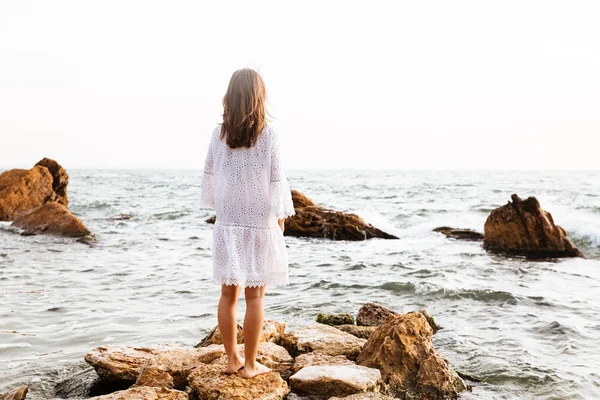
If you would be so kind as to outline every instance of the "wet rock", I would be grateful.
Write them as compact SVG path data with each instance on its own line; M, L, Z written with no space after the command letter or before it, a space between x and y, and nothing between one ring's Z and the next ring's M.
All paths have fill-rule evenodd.
M341 398L342 397L332 397L328 400L384 400L394 400L394 398L389 396L384 395L380 393L374 393L370 392L368 393L361 393Z
M26 211L40 206L49 201L53 201L58 198L52 187L53 179L48 169L42 166L37 166L29 170L15 169L3 172L0 176L0 221L11 221L19 214Z
M372 333L377 327L373 326L368 326L346 325L337 325L336 328L360 338L364 339L368 339Z
M129 389L120 391L105 395L91 398L88 400L189 400L188 394L182 391L173 390L165 388L155 387L135 387Z
M354 324L354 318L349 314L326 314L320 313L317 317L316 322L324 324L333 326L337 325Z
M564 229L554 223L551 214L543 210L535 196L523 200L513 193L512 201L492 211L485 222L484 231L484 241L483 246L486 250L524 256L534 258L577 257L585 257L569 239Z
M278 343L284 335L285 327L285 323L271 320L266 320L264 323L260 338L260 342L267 342ZM214 344L222 344L222 336L217 325L202 341L194 347L203 347ZM237 330L237 341L239 345L244 342L242 327L238 323Z
M26 386L21 386L7 392L4 394L0 394L0 400L23 400L25 399L28 392L28 387Z
M381 325L386 318L391 315L398 315L397 313L387 308L377 304L373 303L365 303L361 308L358 313L356 321L358 326L377 326Z
M224 349L222 345L211 345L211 346L199 348L192 348L178 347L159 352L145 363L140 370L135 386L145 386L173 388L183 390L187 383L187 378L191 371L200 363L211 363L220 357L224 355Z
M284 398L289 391L287 384L277 372L273 371L258 376L251 379L245 379L239 374L226 375L223 371L223 365L219 364L211 364L209 365L201 364L192 371L188 378L189 386L197 393L199 398L203 400L220 400L224 399L247 400L280 400Z
M44 158L37 163L36 162L36 166L41 166L47 168L50 173L52 177L52 188L56 195L55 201L65 206L68 206L68 201L67 188L69 181L69 176L64 168L54 160L48 158Z
M338 365L334 366L308 366L303 368L298 372L290 377L290 385L293 391L298 394L317 395L326 397L337 396L345 396L363 392L376 391L381 379L381 373L376 369L355 365Z
M85 361L92 366L100 377L107 380L132 384L135 383L142 368L146 364L158 354L179 348L185 348L182 346L160 345L149 347L117 346L110 345L98 347L85 355Z
M90 232L81 221L76 217L63 205L56 202L48 202L41 206L25 212L15 217L11 227L23 229L23 235L49 234L68 237L80 237L91 236Z
M448 362L435 351L432 341L432 329L423 315L419 313L411 313L387 317L385 321L370 337L357 359L357 364L379 369L390 393L398 397L438 400L458 397L458 394L467 388L463 380L453 371Z
M285 335L282 340L282 344L293 356L314 351L318 351L332 356L343 355L350 359L356 359L356 357L361 350L366 340L358 338L352 335L330 326L317 323L315 324L297 329Z
M204 221L207 222L205 223L214 224L216 221L216 214L215 216L210 217Z
M355 362L348 359L344 355L333 356L319 352L320 351L311 352L299 355L295 358L294 363L292 370L295 373L299 371L303 368L309 366L343 365L355 365Z
M482 233L469 229L459 229L445 226L443 227L439 227L432 230L435 232L441 233L450 238L459 240L472 241L479 241L483 240L484 236Z
M101 379L93 368L86 368L75 373L64 379L55 385L54 396L67 399L70 398L87 398L93 396L97 396L121 390L127 389L130 384L120 384L116 382L108 381Z
M349 240L353 241L373 238L394 239L398 239L396 236L389 234L378 229L367 223L355 214L334 211L317 205L300 192L292 190L292 197L296 214L286 219L284 235L288 236L326 238L334 240Z

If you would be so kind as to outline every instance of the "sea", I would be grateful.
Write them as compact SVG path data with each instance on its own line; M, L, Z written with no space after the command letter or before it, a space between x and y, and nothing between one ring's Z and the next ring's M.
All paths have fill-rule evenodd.
M433 171L291 170L286 173L291 186L325 207L357 214L373 225L400 238L396 240L374 239L356 242L286 237L290 264L290 286L268 288L266 300L266 318L285 322L289 330L315 322L318 313L357 313L363 303L375 302L402 313L425 308L443 328L433 338L435 348L458 371L478 379L461 399L600 399L600 171ZM199 205L200 171L102 170L71 170L69 188L70 210L82 219L98 239L94 246L49 236L21 236L0 222L0 393L23 383L30 387L29 399L53 398L54 384L87 367L83 356L95 347L110 344L146 346L161 343L197 344L215 325L219 287L212 282L211 225L205 222L214 212ZM481 231L491 210L506 203L514 192L521 197L536 196L541 204L566 231L588 259L531 260L487 253L480 243L453 240L431 230L442 225ZM241 299L238 317L242 321L245 305Z

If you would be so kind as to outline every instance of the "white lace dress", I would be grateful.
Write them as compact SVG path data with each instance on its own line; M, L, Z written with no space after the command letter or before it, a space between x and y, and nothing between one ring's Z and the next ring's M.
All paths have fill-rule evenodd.
M232 149L220 137L221 127L219 126L213 131L203 173L201 198L203 205L214 208L216 212L216 222L213 228L213 276L216 283L223 285L239 285L243 287L255 287L288 283L288 260L283 234L276 221L295 214L290 189L281 164L277 135L272 128L267 126L259 135L256 143L253 147Z

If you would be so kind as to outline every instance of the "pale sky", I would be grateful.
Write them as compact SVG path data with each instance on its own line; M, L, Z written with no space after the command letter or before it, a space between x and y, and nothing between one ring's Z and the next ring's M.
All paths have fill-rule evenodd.
M0 0L0 168L30 166L44 156L54 158L67 168L202 168L211 131L221 119L221 101L233 70L248 66L260 70L266 82L273 122L284 141L284 163L288 169L345 168L370 169L600 169L600 1L308 1L298 2L276 1L46 1Z

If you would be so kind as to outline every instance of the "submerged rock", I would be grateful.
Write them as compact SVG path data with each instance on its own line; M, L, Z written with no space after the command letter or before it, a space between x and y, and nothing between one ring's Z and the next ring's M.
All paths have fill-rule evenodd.
M333 326L340 325L346 325L350 324L350 325L354 324L354 318L349 314L325 314L321 313L317 315L316 322L324 324Z
M294 356L305 353L316 351L333 356L342 355L350 359L355 359L361 350L366 340L358 338L352 335L330 326L317 323L315 324L297 329L285 335L282 340L282 345Z
M360 309L356 321L358 326L378 326L382 324L388 316L393 315L398 315L397 313L383 306L373 303L365 303Z
M564 229L554 223L551 214L543 210L535 196L523 200L514 193L511 197L512 201L492 211L485 222L484 231L484 241L483 246L486 250L526 256L531 258L578 257L585 257L569 239Z
M450 238L459 240L472 241L480 241L484 239L484 235L482 233L469 229L459 229L445 226L443 227L439 227L432 230L435 232L441 233Z
M105 395L90 398L89 400L189 400L189 396L186 392L157 387L135 387Z
M262 342L267 342L278 343L284 335L285 327L285 323L271 320L265 320L259 341ZM194 347L203 347L215 344L222 344L222 337L218 326L216 326L202 341ZM239 345L244 342L243 329L238 323L237 328L237 341Z
M277 372L273 371L255 377L251 379L245 379L239 373L230 375L224 373L223 368L223 364L209 364L211 365L201 364L195 368L188 377L188 385L197 393L199 398L203 400L221 400L225 399L246 400L281 400L286 396L289 391L288 385Z
M435 351L432 341L432 329L423 315L418 312L388 317L385 321L370 337L357 359L357 364L379 369L390 393L401 398L420 398L432 400L439 400L458 397L458 394L467 388L464 382L450 366L448 362Z
M26 399L26 396L28 392L28 387L26 386L21 386L7 392L4 394L0 394L0 400L22 400Z
M23 235L49 234L68 237L81 237L90 236L91 233L80 220L76 217L63 205L53 201L46 203L41 206L25 212L15 217L11 227L23 229Z
M290 384L292 389L295 393L307 395L318 395L327 398L333 396L343 396L350 395L362 392L376 391L381 379L381 373L376 369L355 365L334 365L329 366L308 366L303 368L298 372L290 377Z
M294 373L299 371L303 368L309 366L319 366L342 365L355 365L355 362L348 359L344 355L333 356L323 353L319 351L314 351L316 352L312 352L299 355L295 358L294 363L292 370Z
M373 238L394 239L398 239L397 237L382 231L365 222L365 221L355 214L334 211L318 205L313 202L304 195L296 190L292 190L292 197L296 214L286 219L284 232L285 236L305 237L326 238L334 240L348 240L353 241Z
M85 355L85 361L92 366L100 377L107 380L132 384L135 383L142 368L146 364L158 354L171 350L180 349L186 349L182 346L160 345L149 347L117 346L113 345L97 347Z

